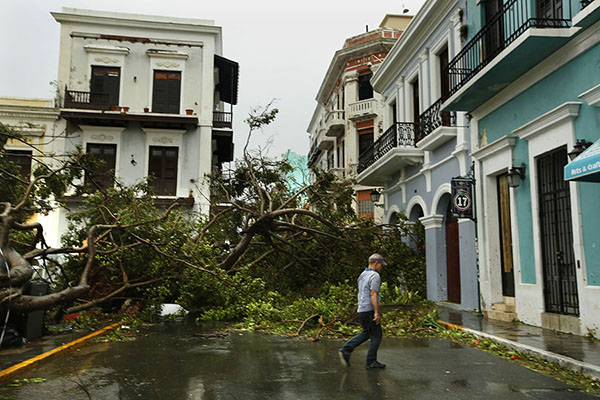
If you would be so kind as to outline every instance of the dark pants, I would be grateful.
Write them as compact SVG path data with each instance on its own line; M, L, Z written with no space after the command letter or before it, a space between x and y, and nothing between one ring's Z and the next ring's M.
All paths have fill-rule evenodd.
M367 355L367 366L371 365L373 362L377 361L377 351L382 339L382 331L381 324L377 324L373 321L374 315L374 311L370 311L368 312L364 312L358 313L358 319L363 329L360 333L351 339L343 346L342 351L348 354L352 353L356 347L370 339L370 346Z

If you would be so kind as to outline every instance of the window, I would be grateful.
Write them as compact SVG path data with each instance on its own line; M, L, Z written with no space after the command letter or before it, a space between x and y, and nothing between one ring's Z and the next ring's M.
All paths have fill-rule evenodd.
M337 167L340 168L345 168L345 147L344 140L342 139L337 141L339 142L338 143L336 151L337 152L336 157L337 155Z
M154 70L154 76L152 110L152 112L163 113L180 114L181 76L181 72L177 71L168 71Z
M391 116L391 122L390 126L395 124L398 122L397 113L397 103L395 100L389 105L389 109Z
M331 150L329 150L327 156L327 168L328 170L334 167L334 152Z
M374 219L374 206L373 202L370 197L371 190L362 190L357 192L358 210L358 214L359 218Z
M148 173L150 178L150 184L153 188L156 195L176 195L177 181L178 147L150 146L149 152L150 152Z
M87 146L86 152L94 157L94 168L85 172L85 185L94 191L99 189L104 190L114 186L114 172L116 165L116 144L102 144L88 143Z
M412 89L412 95L413 117L413 122L417 124L419 123L420 108L419 91L419 82L418 77L411 83Z
M449 82L448 75L446 71L449 62L448 57L448 48L446 45L438 54L439 61L439 65L440 71L439 69L440 83L440 93L442 99L447 99L449 91Z
M120 77L120 67L92 66L92 75L90 87L90 104L105 104L107 100L109 105L119 105Z
M20 150L7 150L6 153L7 160L15 164L20 168L19 175L26 180L29 180L31 175L31 167L32 151Z
M367 74L362 74L358 76L358 86L359 90L358 97L358 101L362 100L369 99L373 97L373 90L371 85L370 80L372 76L372 73L365 73Z
M365 129L360 131L358 131L359 138L358 136L359 142L359 155L364 153L367 149L373 145L374 139L373 128L369 129Z

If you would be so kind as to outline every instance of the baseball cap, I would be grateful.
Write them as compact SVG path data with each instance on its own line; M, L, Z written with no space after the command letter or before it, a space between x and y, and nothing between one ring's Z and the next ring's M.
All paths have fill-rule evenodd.
M369 257L368 261L370 264L373 263L378 262L385 266L387 266L388 265L383 257L379 254L378 253L374 253Z

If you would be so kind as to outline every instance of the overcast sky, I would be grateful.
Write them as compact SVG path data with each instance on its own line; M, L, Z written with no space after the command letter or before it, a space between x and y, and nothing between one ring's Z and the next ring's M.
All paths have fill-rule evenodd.
M386 13L401 14L406 7L413 16L425 0L388 1L376 0L311 0L297 1L275 0L216 0L210 1L153 0L2 0L0 7L0 96L53 98L49 82L57 78L59 43L59 26L50 15L50 11L59 11L64 7L215 20L216 25L223 27L223 55L240 63L239 103L234 109L234 127L237 158L246 138L248 130L243 121L252 107L263 106L273 99L280 112L276 122L253 138L250 148L261 147L269 156L277 157L289 149L300 154L307 154L309 147L307 128L316 104L315 96L334 53L343 45L345 38L365 32L367 24L371 30L377 28Z

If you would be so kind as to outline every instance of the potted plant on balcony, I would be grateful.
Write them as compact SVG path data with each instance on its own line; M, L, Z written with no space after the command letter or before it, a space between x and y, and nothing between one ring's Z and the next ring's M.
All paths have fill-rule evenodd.
M185 112L186 110L186 115L192 115L194 110L192 109L186 109Z
M130 107L126 106L122 106L124 107L121 107L121 109L123 113L127 113L128 112Z
M150 109L147 107L146 107L143 109L145 113L149 113Z

